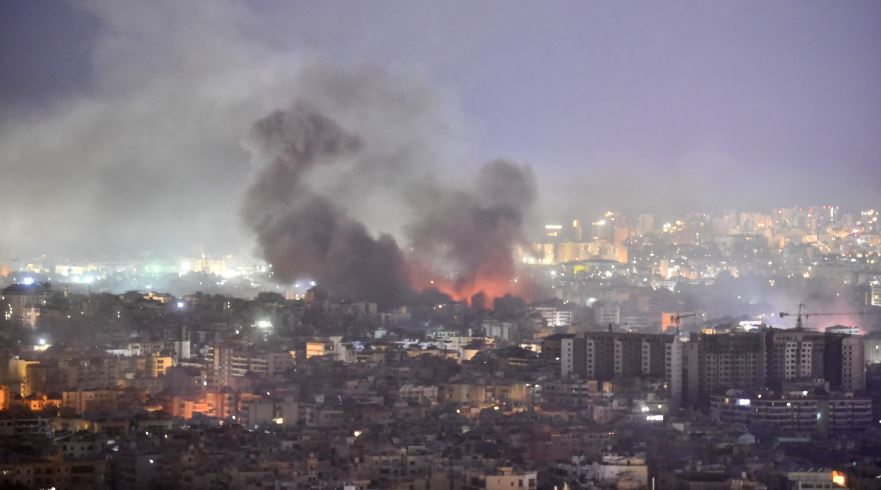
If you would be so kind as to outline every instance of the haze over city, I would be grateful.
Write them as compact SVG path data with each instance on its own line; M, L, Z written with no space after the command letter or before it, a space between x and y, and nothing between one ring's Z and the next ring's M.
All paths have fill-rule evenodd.
M878 50L881 10L875 2L824 3L739 3L673 2L659 10L631 4L562 2L506 8L502 3L391 3L385 8L341 2L290 4L223 1L208 5L165 2L147 6L124 2L7 2L4 6L0 85L4 206L18 209L6 222L0 250L15 257L36 250L85 258L141 252L251 249L254 242L239 218L239 207L256 167L241 140L256 120L302 96L339 104L319 77L372 80L351 90L349 103L383 105L368 121L383 152L412 151L400 165L430 171L437 178L463 180L488 160L503 158L533 166L539 186L536 216L550 221L593 216L609 209L672 215L690 210L761 209L792 205L832 204L854 208L870 207L878 201L881 65ZM401 234L402 219L378 198L359 208L373 231ZM382 185L403 185L386 178Z
M575 1L514 2L175 0L0 1L0 488L389 489L762 490L879 488L881 461L881 3L874 1Z

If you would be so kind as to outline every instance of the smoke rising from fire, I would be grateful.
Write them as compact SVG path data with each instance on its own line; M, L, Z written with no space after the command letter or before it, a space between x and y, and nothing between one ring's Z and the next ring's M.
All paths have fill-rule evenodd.
M481 291L491 299L515 290L516 269L511 247L523 239L522 228L524 217L534 201L536 192L531 170L502 160L497 160L486 165L479 172L470 191L451 192L437 196L429 201L430 207L408 229L416 256L425 261L453 272L453 276L438 287L454 297L467 299Z
M306 100L298 100L285 110L278 110L255 123L244 143L263 164L246 196L241 215L256 236L260 253L272 266L276 280L288 283L305 274L314 277L334 294L355 299L366 299L388 304L404 301L416 290L434 288L461 300L481 292L490 299L515 290L517 278L512 248L523 239L522 226L536 195L531 169L498 159L482 167L471 185L456 186L396 151L386 155L370 149L372 142L320 112ZM390 232L374 232L354 215L365 210L346 207L358 199L344 191L354 176L392 176L395 170L402 182L384 184L382 179L364 177L372 188L363 189L365 197L387 192L387 200L405 207L410 220L403 228L409 246L406 254Z
M357 153L362 144L357 137L345 132L333 121L319 114L302 102L285 111L276 111L256 123L251 132L250 139L259 152L270 156L271 160L262 170L248 193L242 214L256 233L264 257L273 267L273 272L280 281L291 281L299 274L310 274L339 294L364 297L384 302L398 300L406 290L406 276L400 250L391 235L383 234L376 238L372 237L364 225L350 217L326 197L316 194L302 179L317 164L331 164Z

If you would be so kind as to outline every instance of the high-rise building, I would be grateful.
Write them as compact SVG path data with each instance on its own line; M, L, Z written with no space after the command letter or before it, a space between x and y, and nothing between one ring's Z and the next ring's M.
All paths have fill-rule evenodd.
M669 347L673 340L673 335L614 332L587 332L571 338L564 338L561 342L561 373L563 377L577 376L583 379L594 379L603 381L619 378L643 377L667 380L670 374L671 357L672 353Z
M655 220L654 215L650 214L642 214L637 217L636 230L636 234L641 236L654 231L655 225Z
M849 392L865 390L866 384L866 367L863 343L862 339L857 336L847 336L842 341L842 345L841 356L842 360L841 369L841 389Z
M558 244L555 248L554 257L554 262L559 263L583 260L586 258L584 252L583 244L575 242L567 241Z
M700 341L696 334L689 337L676 337L676 341L671 344L671 370L670 383L671 406L677 408L685 405L692 406L698 406L700 390Z
M625 243L630 237L630 228L624 225L619 225L617 224L613 226L612 235L612 242L615 247L623 247Z
M758 331L705 334L692 334L687 338L664 334L648 334L605 331L584 333L560 339L561 376L603 381L625 378L642 377L668 380L672 406L706 406L712 396L722 394L732 389L750 391L769 389L778 391L795 387L801 390L824 385L836 392L860 392L866 389L866 356L862 337L858 336L800 330L763 329Z
M32 328L36 326L36 320L40 313L40 309L52 292L50 285L46 283L31 283L27 284L13 284L0 291L0 305L4 319L23 323Z
M778 390L795 385L809 386L827 383L831 390L849 392L864 391L866 382L865 351L862 338L858 336L809 331L768 329L760 331L693 335L686 342L673 345L673 366L671 394L688 406L704 406L711 396L720 394L732 389L753 390L769 388Z
M563 233L563 225L557 224L546 224L545 227L545 236L553 240L557 240L561 238Z
M592 238L597 239L605 240L611 242L613 237L613 227L607 219L602 219L592 223Z
M571 234L570 239L575 242L583 242L583 231L581 221L577 219L573 219L570 232Z
M862 336L827 333L825 337L824 368L824 378L829 384L832 389L849 392L862 391L866 389L866 354Z
M690 404L699 404L701 400L705 400L711 395L724 392L729 389L737 389L752 390L764 387L766 378L765 353L765 337L760 333L730 333L732 334L711 335L703 334L699 336L699 344L697 366L697 400L689 400Z
M767 359L767 382L770 387L779 388L784 382L803 381L808 382L824 378L826 374L824 370L824 356L826 345L826 335L822 332L792 329L791 330L769 329L766 331Z
M182 325L179 329L177 339L173 341L173 350L177 360L185 360L191 358L191 340L190 327L186 325Z

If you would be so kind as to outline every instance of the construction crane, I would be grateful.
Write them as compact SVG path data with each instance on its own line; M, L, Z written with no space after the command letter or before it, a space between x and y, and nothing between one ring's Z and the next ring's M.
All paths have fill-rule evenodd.
M858 316L873 315L877 315L881 314L881 311L870 311L848 312L813 312L807 313L802 310L807 306L799 303L797 313L781 312L779 313L780 319L789 316L796 316L796 330L804 330L804 323L812 316L835 316L854 315Z
M699 313L666 313L664 315L669 315L670 325L662 325L662 330L666 332L669 327L673 327L678 334L682 318L683 319L699 316L703 316Z
M700 316L700 314L698 313L688 313L684 314L676 314L671 317L674 321L676 326L678 327L682 319Z

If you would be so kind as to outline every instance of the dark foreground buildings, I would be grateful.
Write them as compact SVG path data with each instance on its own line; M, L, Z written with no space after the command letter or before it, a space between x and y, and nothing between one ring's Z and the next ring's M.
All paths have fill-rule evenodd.
M178 297L158 293L76 294L43 286L41 290L9 291L13 314L3 320L0 348L0 488L169 488L409 489L694 488L705 489L875 488L881 451L878 407L881 365L868 363L876 345L872 337L805 330L718 328L690 334L629 332L617 327L589 331L591 314L563 304L524 305L487 312L450 301L383 309L371 303L336 301L314 291L303 301L265 293L251 300L200 294Z

